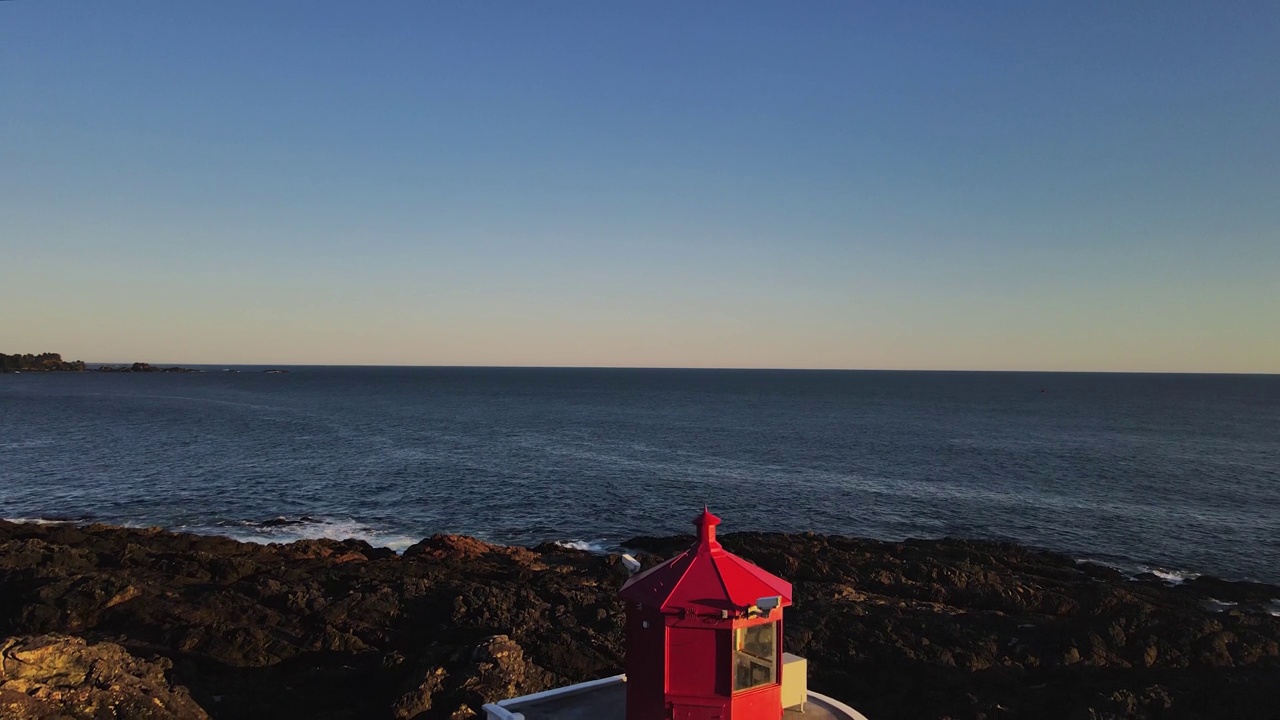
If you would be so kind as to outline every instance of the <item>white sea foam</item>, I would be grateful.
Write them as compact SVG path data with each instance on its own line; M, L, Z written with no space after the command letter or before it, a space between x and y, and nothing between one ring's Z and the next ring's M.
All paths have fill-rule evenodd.
M1267 610L1270 615L1280 618L1280 598L1275 598L1277 599L1273 599L1270 605Z
M555 544L561 547L599 554L606 554L610 552L611 545L606 541L602 540L587 541L574 539L576 540L556 541Z
M1186 581L1201 577L1201 573L1149 565L1131 565L1093 558L1075 558L1076 564L1093 564L1114 569L1122 573L1130 580L1137 580L1147 576L1153 576L1171 585L1178 585Z
M1183 582L1200 577L1199 573L1161 568L1143 568L1149 573L1166 582L1173 585L1177 585Z
M1205 604L1207 609L1211 612L1222 612L1237 606L1238 602L1228 601L1221 601L1210 597Z
M169 528L174 531L206 535L221 535L235 540L260 544L287 543L305 539L362 540L376 547L385 547L400 553L417 542L420 538L380 530L350 519L334 519L304 516L294 519L282 516L266 521L245 521L224 522L213 525L181 525ZM74 518L11 517L0 520L17 524L58 525L88 522L89 518ZM121 527L145 527L135 522L115 520L112 524Z
M78 520L64 519L30 518L24 517L17 517L13 518L0 518L0 520L12 523L21 524L49 525L68 524L79 522Z
M328 539L333 540L355 539L364 541L375 547L384 547L400 552L418 542L419 538L381 530L351 519L338 519L303 516L295 520L283 517L264 522L244 521L208 526L189 526L176 529L201 534L222 535L236 540L261 544L294 542L300 540Z

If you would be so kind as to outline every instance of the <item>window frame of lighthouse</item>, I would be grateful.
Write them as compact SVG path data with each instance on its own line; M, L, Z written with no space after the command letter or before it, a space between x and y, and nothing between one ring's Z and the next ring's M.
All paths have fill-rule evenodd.
M774 621L735 628L733 632L733 692L739 692L772 685L777 683L778 633L778 623Z

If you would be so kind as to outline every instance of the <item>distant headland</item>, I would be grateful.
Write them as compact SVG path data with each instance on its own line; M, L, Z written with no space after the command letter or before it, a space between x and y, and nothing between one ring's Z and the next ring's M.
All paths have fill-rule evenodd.
M36 354L19 354L7 355L0 352L0 372L8 373L19 372L200 372L203 371L180 367L156 367L144 362L135 362L131 364L109 365L101 365L95 368L89 368L83 360L64 361L59 353L46 353Z
M135 362L127 364L101 364L96 367L90 367L82 360L64 361L59 353L46 353L36 354L19 354L7 355L0 352L0 373L45 372L86 372L109 373L203 373L207 370L176 366L160 367L144 362ZM267 374L288 374L290 370L275 368L260 371L256 370L249 371ZM238 373L242 370L228 368L224 372Z

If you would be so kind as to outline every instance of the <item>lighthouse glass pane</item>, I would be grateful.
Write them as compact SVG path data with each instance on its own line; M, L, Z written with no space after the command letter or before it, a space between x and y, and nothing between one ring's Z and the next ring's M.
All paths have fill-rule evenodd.
M776 683L776 659L777 623L768 623L744 628L739 628L734 631L734 690L738 691Z

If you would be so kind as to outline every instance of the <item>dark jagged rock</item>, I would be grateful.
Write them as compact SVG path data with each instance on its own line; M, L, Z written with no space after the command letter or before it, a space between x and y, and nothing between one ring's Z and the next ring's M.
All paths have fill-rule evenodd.
M438 535L414 545L401 556L360 541L315 540L267 546L159 531L71 525L16 525L0 522L0 636L62 633L119 645L136 657L162 657L172 663L167 686L183 685L213 718L394 718L423 720L475 718L486 701L617 673L622 668L622 613L614 595L628 574L618 559L545 544L535 548L505 547L462 536ZM795 583L795 605L787 613L787 649L809 658L811 688L842 698L876 720L899 718L1273 718L1280 703L1280 619L1270 615L1280 588L1202 578L1179 585L1129 580L1116 571L1016 545L955 540L884 542L818 535L730 534L720 538L728 548ZM629 541L647 566L688 545L688 537Z

